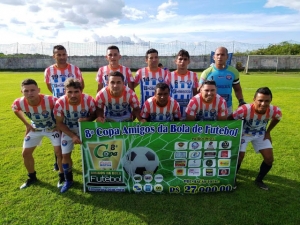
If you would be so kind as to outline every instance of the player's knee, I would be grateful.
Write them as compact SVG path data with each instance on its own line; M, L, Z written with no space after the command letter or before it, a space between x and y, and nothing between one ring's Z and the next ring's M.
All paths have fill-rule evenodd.
M274 161L274 160L273 156L269 156L271 157L266 157L264 158L264 162L268 165L272 165Z
M23 149L22 153L22 157L25 158L32 157L33 150L31 149L25 149L27 148Z

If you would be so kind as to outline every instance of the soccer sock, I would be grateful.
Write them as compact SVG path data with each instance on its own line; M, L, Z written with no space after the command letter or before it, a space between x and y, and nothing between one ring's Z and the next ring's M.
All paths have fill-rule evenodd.
M61 180L65 180L65 178L64 173L58 173L58 175Z
M64 172L65 180L68 181L73 181L73 175L72 170L73 169L69 168L69 164L62 164L62 165Z
M239 164L238 162L237 167L236 173L238 173L239 170L241 166L240 162Z
M36 176L36 171L32 172L34 173L28 173L29 178L32 179L37 179Z
M269 172L272 167L272 165L268 165L263 161L260 167L260 170L258 175L256 179L256 181L262 181L266 174Z

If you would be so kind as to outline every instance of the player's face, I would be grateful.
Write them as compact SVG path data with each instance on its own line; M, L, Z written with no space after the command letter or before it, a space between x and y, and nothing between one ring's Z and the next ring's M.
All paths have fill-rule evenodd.
M214 57L213 57L215 61L215 64L222 66L225 66L226 64L226 60L228 59L228 55L225 48L218 48L215 52Z
M163 107L167 105L168 103L169 96L170 94L168 89L167 88L163 90L159 88L158 87L155 91L155 95L156 103L158 106Z
M256 97L254 99L254 103L255 111L260 114L262 114L266 113L266 111L269 107L272 100L270 95L266 95L259 93L258 93Z
M145 61L148 65L148 67L153 69L157 68L156 69L158 68L159 58L157 53L152 53L148 54L146 59Z
M124 86L124 83L121 77L113 76L109 76L109 81L108 85L110 92L111 95L113 96L117 96L117 97L122 95L123 90Z
M177 69L187 69L188 65L190 62L189 58L185 56L178 56L176 60L175 59L176 66L177 64Z
M26 99L29 103L36 103L34 102L39 101L39 96L40 90L36 85L32 84L28 85L26 85L22 86L22 90L21 91Z
M215 97L216 93L216 86L214 85L210 85L206 84L202 86L200 90L201 95L204 101L209 103L212 102Z
M68 98L68 102L73 105L75 105L79 104L81 100L81 96L82 92L79 88L69 87L65 89L65 94L66 94Z
M68 56L65 50L59 50L55 49L54 52L53 58L54 58L57 64L66 64L67 62L67 58Z
M121 57L121 56L118 50L116 49L110 49L106 51L108 52L107 53L106 58L110 65L119 65L119 61Z

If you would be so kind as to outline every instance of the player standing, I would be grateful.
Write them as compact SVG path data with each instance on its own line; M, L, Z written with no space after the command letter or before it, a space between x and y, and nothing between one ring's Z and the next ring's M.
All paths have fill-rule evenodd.
M227 119L228 113L227 109L226 102L220 95L216 94L217 90L215 81L207 80L206 79L200 88L200 93L194 96L190 101L186 109L186 121L206 121L225 120Z
M238 162L237 171L240 167L242 162L245 155L247 144L251 142L256 153L261 153L263 160L261 164L259 173L255 180L255 184L261 189L268 190L268 186L264 184L263 179L270 170L272 166L274 160L273 155L273 150L271 136L270 132L278 123L282 117L282 113L280 109L276 106L270 104L272 100L272 95L271 90L267 87L262 87L256 91L254 96L253 103L240 106L228 119L241 119L244 121L243 128L243 132L242 136ZM267 125L270 120L270 122L267 129Z
M172 72L169 74L169 78L171 90L171 95L179 104L182 117L183 118L180 119L185 120L186 117L185 110L191 98L197 94L197 90L199 83L196 73L188 70L188 66L190 62L190 57L188 51L187 51L183 49L178 52L178 53L176 57L175 62L177 66L177 70Z
M138 99L135 93L131 89L124 85L124 77L122 73L117 71L113 72L110 72L108 76L108 86L102 89L98 92L95 100L97 108L97 117L96 122L102 122L106 121L111 122L120 122L129 121L127 122L133 121L132 115L136 117L140 122L146 122L140 116L140 112L139 103Z
M155 88L157 83L159 83L163 82L168 84L169 85L168 75L168 71L165 70L159 67L158 66L159 61L158 52L156 49L150 49L146 52L145 59L146 64L147 63L148 67L142 68L137 71L134 82L135 82L135 86L139 85L140 83L140 88L141 100L140 98L141 107L143 106L146 100L150 97L154 96Z
M62 132L61 144L62 152L62 165L65 177L65 182L61 189L62 193L67 191L71 187L73 183L72 163L71 154L75 144L82 144L79 135L79 126L78 122L89 121L93 121L95 118L95 113L96 109L94 101L92 97L86 94L82 94L82 88L81 83L79 80L72 78L68 78L65 82L64 86L66 94L57 100L55 106L54 110L54 114L56 119L57 126Z
M97 94L103 87L108 86L108 74L111 72L118 71L123 74L124 78L124 81L125 85L129 85L127 86L134 91L134 79L133 77L130 69L124 66L119 64L119 60L121 59L121 54L120 56L119 48L116 46L112 45L107 48L106 58L108 62L108 65L99 68L99 69L96 76L96 80L98 84Z
M228 50L224 47L218 47L215 52L214 56L215 63L213 64L207 69L202 72L200 79L200 85L204 83L205 80L214 80L217 85L217 93L225 99L227 104L228 110L228 115L232 115L232 87L239 102L239 106L246 104L243 98L242 88L241 87L239 77L239 72L232 66L226 65L226 61L228 58Z
M71 78L75 78L79 79L82 84L82 87L84 87L84 81L81 72L79 68L71 64L67 63L67 59L68 57L67 52L64 46L60 45L57 45L53 47L53 59L55 60L55 64L52 65L45 69L44 76L44 81L46 82L48 90L56 97L58 98L64 95L65 94L64 89L64 83L66 79ZM58 170L57 164L55 160L54 166L54 170Z
M170 97L170 88L167 84L163 83L158 83L156 86L155 92L154 96L147 99L141 111L141 117L145 119L149 122L162 122L179 121L179 120L181 116L180 109L179 105L177 101Z
M23 94L23 97L16 99L12 105L12 109L17 117L23 122L26 127L25 138L24 138L22 155L23 157L24 164L27 170L29 178L20 188L21 189L25 188L29 186L37 181L36 172L34 167L34 163L33 152L44 136L49 138L54 148L55 155L57 156L57 161L59 169L59 177L58 188L63 181L63 172L61 164L62 157L60 143L61 139L60 133L56 129L56 124L54 119L53 110L56 99L55 97L46 95L40 94L40 90L35 80L31 79L27 79L22 82L21 86L21 90ZM24 113L31 121L30 125L24 116Z

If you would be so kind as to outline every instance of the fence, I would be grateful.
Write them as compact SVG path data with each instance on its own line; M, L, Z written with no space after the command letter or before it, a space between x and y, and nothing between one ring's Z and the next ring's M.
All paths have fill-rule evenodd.
M48 55L52 55L53 47L55 45L60 44L64 45L68 52L68 56L102 56L106 54L106 48L110 45L117 45L119 48L122 55L133 56L143 56L149 48L154 48L158 50L160 56L171 56L176 54L180 49L184 49L189 51L190 55L194 56L205 55L209 55L211 51L214 51L217 47L222 46L226 47L228 51L233 53L240 52L246 52L261 48L265 48L269 45L265 44L253 44L237 42L211 42L205 41L203 42L189 43L177 41L166 43L144 42L140 43L128 42L106 43L93 42L83 43L63 42L65 43L46 43L22 44L18 43L10 44L0 44L0 52L6 55L21 54L29 54Z

